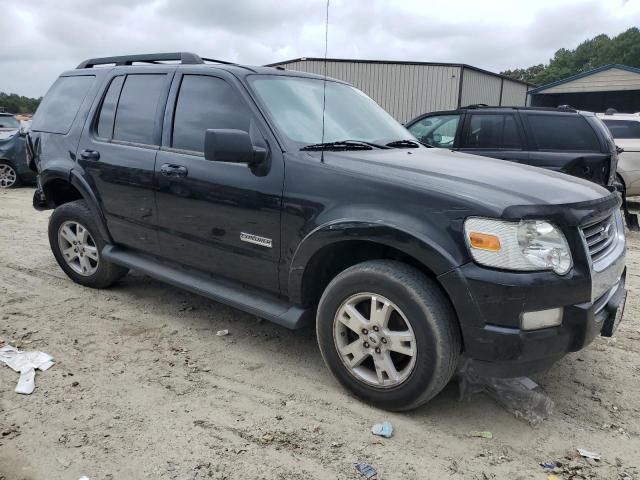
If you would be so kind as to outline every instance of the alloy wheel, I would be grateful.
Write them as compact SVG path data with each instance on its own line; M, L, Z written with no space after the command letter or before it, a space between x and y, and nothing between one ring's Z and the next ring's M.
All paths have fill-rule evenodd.
M397 305L382 295L371 293L358 293L347 298L338 309L334 319L333 332L335 346L344 365L355 378L371 386L382 388L390 388L398 386L408 379L415 366L417 353L416 346L416 337L409 321Z
M17 175L15 169L10 165L4 164L0 164L0 188L10 188L15 185L17 179Z
M58 233L58 241L61 253L68 266L75 272L83 276L91 276L97 271L99 264L99 257L97 245L87 229L79 223L74 221L65 221L60 227Z

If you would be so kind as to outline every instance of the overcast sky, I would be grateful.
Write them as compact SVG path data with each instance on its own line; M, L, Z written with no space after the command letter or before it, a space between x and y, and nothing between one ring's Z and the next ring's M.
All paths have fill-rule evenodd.
M0 0L0 90L35 97L42 95L60 72L75 67L82 59L99 56L168 51L192 51L205 56L251 64L262 64L303 56L323 56L324 50L325 0L230 0ZM640 0L403 0L330 0L328 57L452 62L465 63L494 71L545 63L559 47L574 48L582 41L600 33L614 35L640 23Z

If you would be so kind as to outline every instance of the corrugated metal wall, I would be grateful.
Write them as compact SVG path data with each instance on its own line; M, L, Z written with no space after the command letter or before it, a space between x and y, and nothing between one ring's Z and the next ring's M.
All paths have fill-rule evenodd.
M475 104L486 104L492 106L500 105L500 98L502 79L498 77L492 76L484 73L469 69L463 69L463 83L461 101L461 106L465 106Z
M527 85L520 83L511 81L504 79L503 81L501 105L506 106L525 106L527 98Z
M356 62L343 62L327 61L327 75L350 83L364 92L372 98L400 122L406 122L422 113L439 110L455 109L458 105L460 66L445 66ZM287 69L324 75L324 62L315 60L303 60L280 65Z
M579 92L614 91L627 90L640 90L640 74L617 68L612 68L604 71L594 73L572 81L542 90L540 94L570 93Z

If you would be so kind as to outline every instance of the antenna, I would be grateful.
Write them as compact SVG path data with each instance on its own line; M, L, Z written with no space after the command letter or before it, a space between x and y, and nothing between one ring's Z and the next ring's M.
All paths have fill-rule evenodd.
M329 19L329 10L330 0L327 0L326 5L325 37L324 67L323 92L322 119L322 126L321 143L324 143L325 131L325 119L326 97L327 68L328 37ZM324 148L321 153L321 162L324 162Z

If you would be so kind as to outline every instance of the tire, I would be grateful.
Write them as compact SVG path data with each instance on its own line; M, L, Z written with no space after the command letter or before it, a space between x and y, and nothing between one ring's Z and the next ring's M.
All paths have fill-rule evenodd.
M4 160L0 160L0 189L6 189L19 187L21 185L21 181L16 169L11 162Z
M395 411L409 410L424 404L440 392L453 377L461 351L461 341L456 315L440 287L414 267L392 260L375 260L358 264L347 269L334 278L326 288L319 303L316 324L318 342L325 363L337 380L357 397L380 408ZM375 295L378 315L373 322L368 323L367 333L356 334L353 327L361 325L360 319L371 320L371 306L375 301L367 301L367 295ZM388 326L372 330L386 311L390 311L397 308L389 317ZM376 367L390 358L393 362L396 376ZM356 362L368 352L371 360L366 359L357 367L349 369L348 362ZM403 339L412 334L412 342L403 342L401 348L392 335L401 335ZM357 354L344 356L341 352L355 350ZM353 304L362 316L353 315ZM373 343L381 348L372 351ZM405 352L400 355L394 349ZM344 325L345 318L350 327Z
M127 274L128 269L112 263L102 258L101 252L106 243L100 234L89 208L83 199L59 205L54 211L49 221L48 233L50 246L57 262L70 279L79 284L93 288L107 288ZM74 249L67 259L65 252L69 252L69 249ZM77 245L72 244L77 240Z

